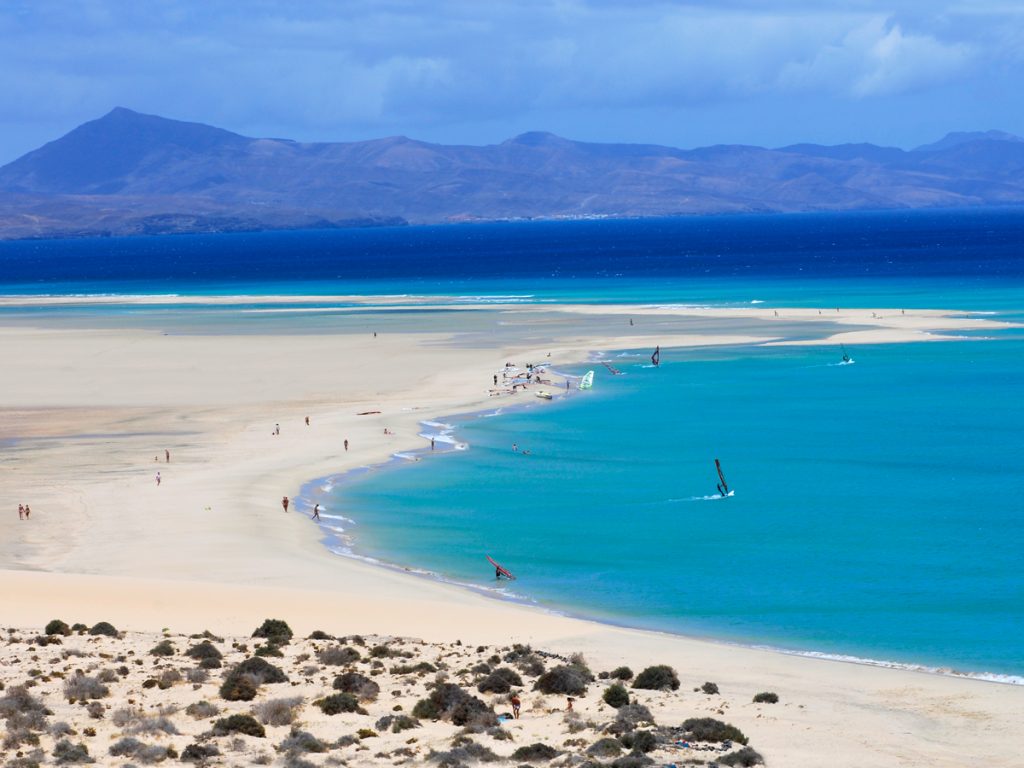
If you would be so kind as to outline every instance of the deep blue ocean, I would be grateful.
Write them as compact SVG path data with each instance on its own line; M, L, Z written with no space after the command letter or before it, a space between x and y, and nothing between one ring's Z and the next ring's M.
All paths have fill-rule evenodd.
M496 586L484 556L489 553L519 575L505 593L546 607L624 624L786 649L1024 677L1024 406L1024 334L1014 328L959 342L853 346L854 365L838 365L840 351L829 346L665 350L661 368L649 367L649 350L622 350L606 358L624 374L612 377L601 364L553 361L565 371L597 370L593 390L504 412L445 416L468 449L392 464L337 482L329 493L313 477L305 493L346 518L354 552L486 589ZM923 213L707 217L676 219L489 224L390 229L0 243L0 294L244 294L258 295L433 294L455 304L501 300L688 303L728 305L952 308L1024 322L1024 211L946 211ZM79 323L142 307L0 309L0 323L69 314ZM715 458L721 459L735 496L715 499Z

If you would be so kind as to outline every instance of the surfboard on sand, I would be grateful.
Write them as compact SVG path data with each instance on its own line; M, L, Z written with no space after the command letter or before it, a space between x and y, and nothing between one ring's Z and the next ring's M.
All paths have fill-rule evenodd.
M510 580L515 580L516 577L509 571L502 566L489 556L486 556L486 559L495 567L496 573L501 575Z

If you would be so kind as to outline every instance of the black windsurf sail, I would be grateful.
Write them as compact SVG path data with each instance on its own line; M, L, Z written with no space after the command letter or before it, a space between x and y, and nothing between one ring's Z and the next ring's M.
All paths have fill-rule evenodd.
M656 367L660 365L660 345L655 347L656 348L651 357L652 364Z
M720 481L717 488L721 496L726 497L729 493L728 485L723 473L719 459L715 458L715 465Z
M845 350L845 345L841 345L843 354L842 357L842 362L847 363L851 361L851 359L846 349Z

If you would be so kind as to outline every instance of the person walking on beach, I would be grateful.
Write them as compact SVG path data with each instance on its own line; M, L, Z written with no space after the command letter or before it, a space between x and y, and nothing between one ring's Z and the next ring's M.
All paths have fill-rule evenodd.
M510 700L512 706L513 714L514 719L519 719L521 706L521 701L518 694L513 694Z
M344 441L344 450L347 452L349 448L349 440L346 438Z
M319 507L319 504L317 503L314 507L313 512L312 519L320 521Z
M306 416L305 419L305 424L307 427L310 426L310 421L309 416Z
M287 496L283 496L282 501L282 505L284 512L288 512L289 503L289 499Z
M494 374L493 377L493 382L496 387L498 383L497 378L497 374Z
M159 487L161 483L161 474L158 470L155 477L156 485Z
M26 504L24 508L25 519L28 520L30 517L31 510L28 504Z
M23 504L19 504L18 508L19 520L25 519L24 518L24 506Z
M168 449L165 449L165 463L169 463L170 459L170 454Z
M276 423L275 426L274 435L279 435L280 433L280 427L278 423Z

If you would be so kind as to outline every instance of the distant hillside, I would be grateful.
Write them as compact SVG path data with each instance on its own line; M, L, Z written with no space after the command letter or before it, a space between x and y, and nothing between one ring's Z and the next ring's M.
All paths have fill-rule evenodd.
M0 238L81 235L221 231L506 219L940 207L1024 204L1024 140L1006 133L952 134L941 141L910 151L861 143L830 147L804 144L774 149L727 145L688 150L650 145L582 143L543 133L528 133L493 146L444 146L397 137L355 143L302 143L279 139L252 139L206 125L176 121L119 108L0 168Z

